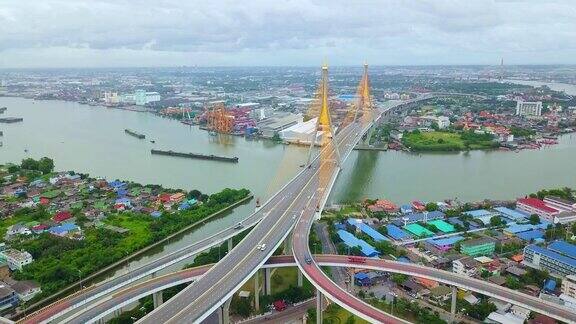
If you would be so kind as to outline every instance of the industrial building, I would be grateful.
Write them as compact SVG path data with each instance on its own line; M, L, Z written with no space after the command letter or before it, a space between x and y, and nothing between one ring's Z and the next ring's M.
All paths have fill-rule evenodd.
M414 213L408 214L394 220L393 223L398 226L403 226L419 222L426 222L440 219L444 219L445 215L442 211L433 211L432 212ZM403 206L402 205L401 210Z
M437 255L443 254L451 250L457 242L465 239L461 236L453 236L445 238L437 239L430 239L425 242L425 248L430 251Z
M402 240L406 240L411 238L411 236L407 233L397 226L392 224L387 224L386 226L387 230L387 234L395 240L401 241Z
M460 252L463 254L474 257L483 255L485 256L492 255L495 250L495 241L487 238L480 238L478 239L471 240L462 243L460 247Z
M524 248L524 259L523 263L531 267L542 270L546 270L552 273L563 276L576 275L576 246L562 241L555 241L546 248L536 245L529 245Z
M363 240L357 238L352 234L344 230L338 230L337 233L346 246L350 248L360 247L363 255L369 257L374 257L379 255L379 252L372 246Z
M272 138L276 133L280 134L284 130L292 126L303 122L303 117L301 114L283 113L277 113L272 116L265 118L258 122L257 127L261 132L263 137Z
M311 140L316 128L317 118L313 118L305 122L300 122L285 129L279 132L280 137L285 141L290 143L303 144L310 144L310 140ZM319 130L316 135L316 143L319 143L319 141L322 137L324 132Z
M534 214L538 215L540 218L545 220L549 222L553 222L555 215L559 214L559 210L549 206L543 201L539 199L535 198L519 198L516 204L518 209L531 215Z
M356 230L361 232L371 237L374 241L378 242L383 241L389 241L389 239L368 225L364 223L363 223L361 219L349 218L347 221L348 225L349 225L356 228Z

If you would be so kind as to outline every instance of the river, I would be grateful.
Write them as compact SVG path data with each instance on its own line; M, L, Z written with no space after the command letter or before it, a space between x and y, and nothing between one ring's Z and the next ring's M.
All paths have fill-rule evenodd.
M73 170L111 179L117 178L142 183L152 183L174 188L197 189L209 193L218 191L225 187L250 189L257 197L267 197L296 173L306 157L306 148L292 145L288 146L230 136L211 136L205 131L150 114L82 105L70 102L54 101L36 101L20 98L0 97L0 106L9 107L4 116L24 117L24 123L0 124L4 135L0 140L4 144L0 149L0 163L17 162L28 156L36 158L47 156L54 158L57 170ZM576 135L562 136L559 145L532 151L512 152L475 152L450 154L409 154L402 152L353 152L345 163L328 203L370 198L385 197L397 203L402 203L417 199L426 201L458 198L463 201L474 201L486 198L511 199L546 187L576 186L576 173L574 168L576 156ZM149 258L172 251L238 222L254 209L253 202L238 208L228 216L210 221L200 229L188 233L137 261L131 263L130 267L140 264ZM150 155L150 148L163 149L240 157L238 164ZM141 140L123 133L126 128L145 134L147 140Z

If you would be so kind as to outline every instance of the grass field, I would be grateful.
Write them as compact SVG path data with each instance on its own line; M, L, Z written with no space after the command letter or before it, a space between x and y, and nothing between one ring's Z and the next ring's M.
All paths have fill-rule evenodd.
M498 147L498 144L492 140L493 136L489 134L477 134L471 131L459 132L444 132L442 131L426 132L413 131L415 132L405 134L402 140L405 146L414 151L459 151L464 150L487 149Z

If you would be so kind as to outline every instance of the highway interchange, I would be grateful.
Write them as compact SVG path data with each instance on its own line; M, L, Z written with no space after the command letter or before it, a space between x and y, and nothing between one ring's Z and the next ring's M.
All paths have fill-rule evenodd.
M522 306L570 323L576 323L576 316L567 309L540 299L482 281L431 268L410 264L404 264L376 259L368 259L365 265L351 264L341 256L320 256L309 262L308 234L319 206L323 204L339 171L333 147L329 145L320 151L321 158L313 159L310 168L305 168L243 223L247 227L260 221L242 241L215 266L183 271L154 279L162 287L188 281L193 277L198 279L176 296L142 319L141 323L199 323L208 316L227 300L264 265L295 226L292 244L293 258L284 260L285 264L297 265L307 278L324 294L353 313L372 322L389 323L406 322L366 304L337 285L320 269L318 263L335 266L348 266L393 272L428 278L474 291ZM119 290L124 286L169 265L180 261L196 253L201 249L221 243L226 238L233 236L242 229L229 228L211 237L166 256L117 278L113 279L56 303L25 319L23 323L38 323L53 320L57 322L88 323L106 312L106 305L116 299L102 296L113 291L120 292L112 296L134 296L129 293L149 294L157 289L146 285L149 281L124 290ZM370 126L372 122L355 122L344 126L336 136L336 140L345 159L355 145ZM95 307L85 307L78 311L83 304L99 298L101 302ZM75 307L77 313L67 313ZM278 257L274 257L275 262L280 262Z

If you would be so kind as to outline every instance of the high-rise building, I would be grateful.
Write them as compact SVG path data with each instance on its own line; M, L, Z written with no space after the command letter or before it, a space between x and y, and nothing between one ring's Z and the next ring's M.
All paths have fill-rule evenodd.
M147 92L144 90L139 89L135 91L134 96L135 104L141 106L143 106L149 103L159 101L161 100L160 95L156 92Z
M542 102L527 102L519 100L517 101L516 114L516 115L525 116L540 116L541 114L542 106Z

